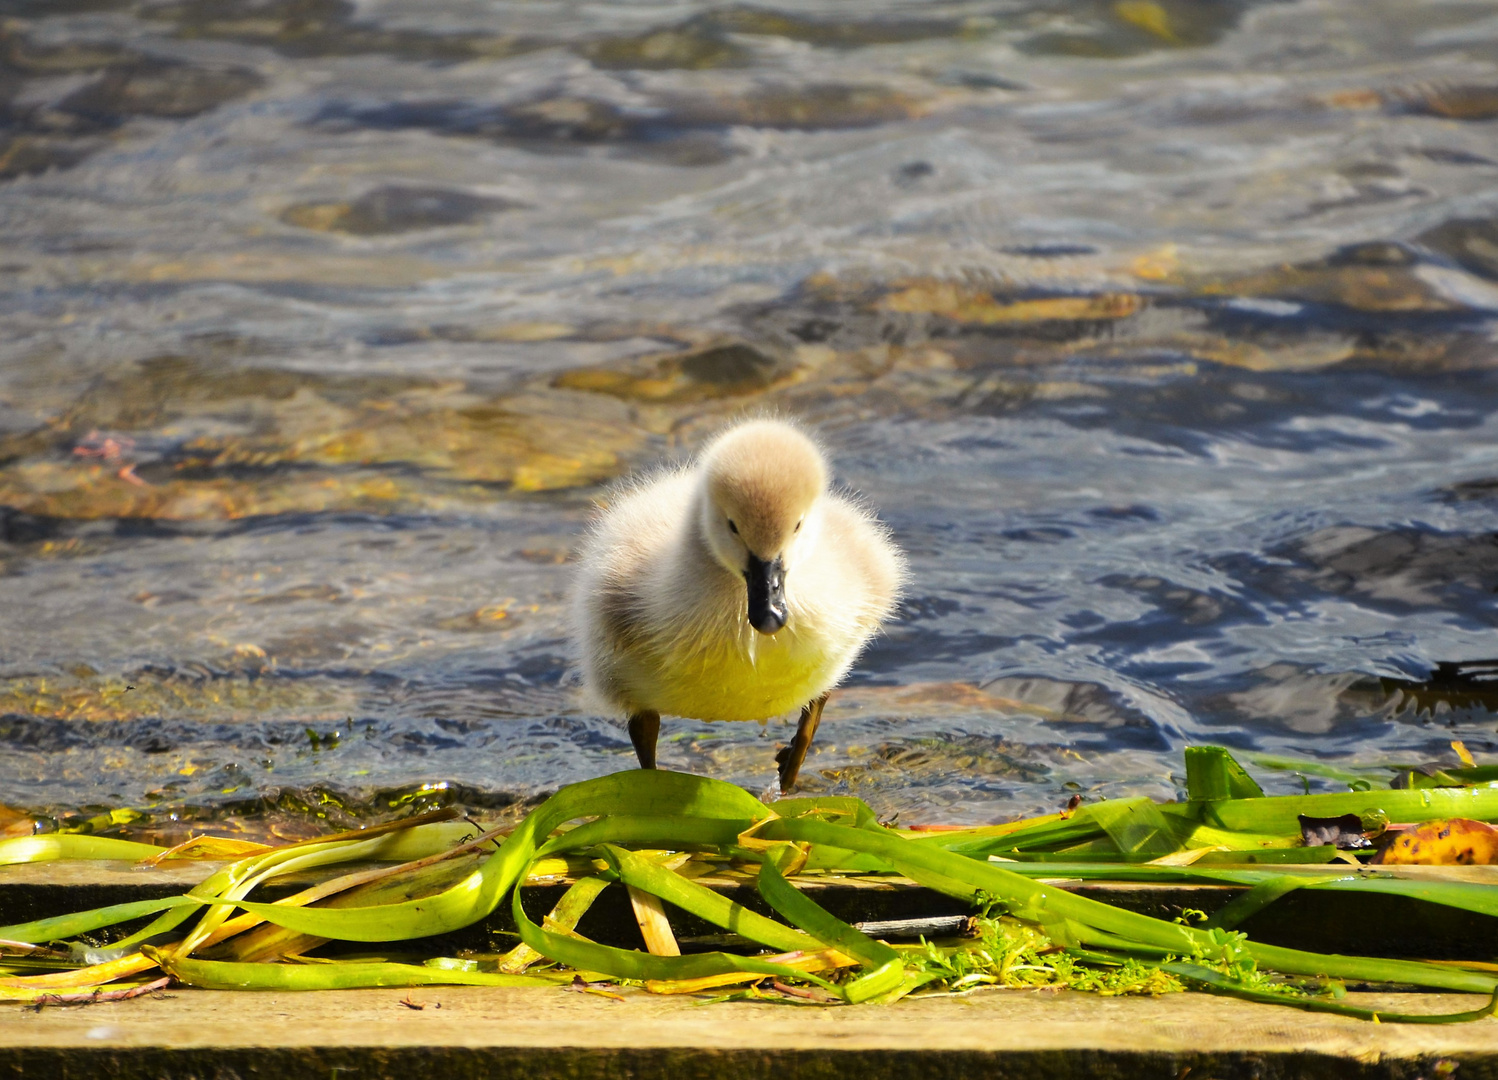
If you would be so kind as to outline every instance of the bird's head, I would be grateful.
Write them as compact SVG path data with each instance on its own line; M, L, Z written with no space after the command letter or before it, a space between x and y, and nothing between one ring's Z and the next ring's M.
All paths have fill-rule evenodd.
M701 527L706 543L720 564L746 581L749 623L762 634L775 634L787 621L786 577L795 564L797 547L809 543L818 526L818 503L827 486L827 466L816 444L796 427L779 420L753 420L737 425L717 438L705 451L703 459L704 492Z

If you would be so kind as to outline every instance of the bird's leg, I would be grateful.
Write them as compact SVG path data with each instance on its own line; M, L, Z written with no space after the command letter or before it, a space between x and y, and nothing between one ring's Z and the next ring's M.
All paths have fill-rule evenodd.
M660 726L660 714L650 709L631 715L628 725L629 734L642 769L656 769L656 747Z
M795 787L801 767L818 728L823 710L830 694L824 694L803 707L795 736L790 745L780 750L775 756L779 769L780 791L789 793Z

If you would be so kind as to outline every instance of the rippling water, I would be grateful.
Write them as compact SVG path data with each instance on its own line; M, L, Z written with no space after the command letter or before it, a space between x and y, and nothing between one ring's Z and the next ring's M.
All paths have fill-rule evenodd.
M1184 744L1406 763L1494 747L1498 496L1498 9L1488 2L1174 0L752 5L370 0L0 0L0 801L51 823L174 837L205 818L286 832L453 800L490 814L634 761L623 730L587 712L569 678L562 626L571 551L601 486L635 466L689 451L728 416L766 406L807 418L836 451L840 478L877 503L911 557L916 582L901 615L829 708L806 788L857 794L904 821L982 822L1055 807L1073 793L1174 795ZM662 763L764 788L789 727L667 722Z

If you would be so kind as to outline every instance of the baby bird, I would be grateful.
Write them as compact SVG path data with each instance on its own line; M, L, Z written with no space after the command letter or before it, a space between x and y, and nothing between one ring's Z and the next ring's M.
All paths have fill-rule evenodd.
M582 553L571 626L588 690L624 717L641 767L654 768L661 713L702 720L761 720L802 708L795 740L777 754L780 790L792 791L830 693L895 606L904 576L903 557L874 515L847 497L828 490L828 468L819 447L797 427L779 419L752 419L721 432L691 466L657 473L627 485L598 519Z

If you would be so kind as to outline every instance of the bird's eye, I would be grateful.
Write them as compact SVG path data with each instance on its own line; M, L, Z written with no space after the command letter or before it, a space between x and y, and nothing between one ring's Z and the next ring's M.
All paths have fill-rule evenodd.
M729 519L727 523L729 530L737 536L739 531L734 521Z
M800 529L804 520L804 519L800 520L799 519L792 532L799 532Z

